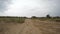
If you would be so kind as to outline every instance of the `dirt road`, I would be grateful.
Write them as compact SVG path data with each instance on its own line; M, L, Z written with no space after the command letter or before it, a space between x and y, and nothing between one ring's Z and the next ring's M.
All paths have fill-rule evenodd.
M26 19L24 25L22 26L24 26L20 33L21 34L41 34L41 32L38 28L34 26L31 19Z
M41 32L38 28L34 26L31 19L27 19L26 18L25 23L21 24L5 24L1 25L0 31L1 30L4 30L0 32L0 34L41 34ZM3 28L4 29L2 29L2 28Z
M26 19L24 23L3 23L5 22L0 23L0 34L60 34L60 22L48 21L43 21L39 20L35 19L37 20L30 19Z

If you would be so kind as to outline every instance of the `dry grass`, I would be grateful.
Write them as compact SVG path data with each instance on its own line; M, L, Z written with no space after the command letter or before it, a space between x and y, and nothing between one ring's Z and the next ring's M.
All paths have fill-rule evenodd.
M39 28L42 32L42 34L60 34L60 22L58 22L59 20L56 21L55 18L52 22L52 20L45 20L33 19L34 25Z
M17 29L18 31L19 29L21 24L24 23L25 19L24 17L0 17L0 34L10 34L9 30L10 32L10 29L12 34L12 32L15 33L15 32L12 31Z
M11 22L16 23L24 23L25 19L26 18L20 17L3 17L5 18L0 18L0 22L11 23Z
M13 33L13 34L19 34L20 31L22 31L22 33L21 34L23 33L23 34L30 33L31 34L31 33L37 33L37 32L41 31L42 34L60 34L60 20L59 19L27 19L26 21L25 18L21 18L21 17L20 18L0 18L0 34L6 34L7 33L7 34L12 34ZM33 30L33 32L30 33L30 30L32 31ZM23 23L23 24L20 24L20 23ZM16 23L15 25L14 23ZM29 32L27 32L28 30ZM24 30L26 30L24 31ZM41 34L39 33L39 34ZM25 22L24 22L25 21ZM30 29L31 28L31 29ZM26 32L25 31L26 31Z

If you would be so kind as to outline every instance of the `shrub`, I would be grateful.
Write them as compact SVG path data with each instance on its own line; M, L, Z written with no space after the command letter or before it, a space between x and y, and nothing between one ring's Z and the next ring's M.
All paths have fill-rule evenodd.
M51 18L49 14L45 16L48 18Z
M32 16L31 18L38 18L36 16Z

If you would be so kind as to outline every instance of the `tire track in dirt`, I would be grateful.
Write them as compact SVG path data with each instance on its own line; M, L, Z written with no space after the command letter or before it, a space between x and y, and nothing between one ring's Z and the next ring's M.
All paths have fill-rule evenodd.
M41 32L38 28L34 26L31 19L26 19L24 25L23 29L21 30L20 34L41 34Z

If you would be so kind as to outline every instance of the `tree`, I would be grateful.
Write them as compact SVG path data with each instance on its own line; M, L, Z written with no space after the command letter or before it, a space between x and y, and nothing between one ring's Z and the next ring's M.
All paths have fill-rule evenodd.
M48 18L51 18L49 14L45 16Z
M32 16L31 18L36 18L36 16Z

